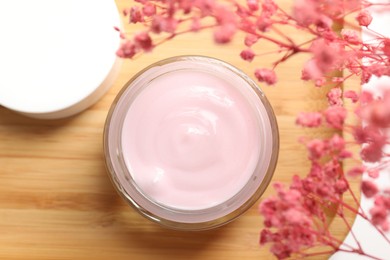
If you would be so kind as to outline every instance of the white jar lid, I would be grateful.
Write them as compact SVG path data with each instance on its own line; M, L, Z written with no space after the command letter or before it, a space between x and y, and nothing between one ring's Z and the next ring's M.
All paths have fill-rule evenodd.
M80 112L97 101L109 88L119 68L115 52L119 45L119 37L113 27L120 25L119 13L113 0L21 0L0 1L0 30L1 34L0 55L0 105L32 117L48 119L65 117Z

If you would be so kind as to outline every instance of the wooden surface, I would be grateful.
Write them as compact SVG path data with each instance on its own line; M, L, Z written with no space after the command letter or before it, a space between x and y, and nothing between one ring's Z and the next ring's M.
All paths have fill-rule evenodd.
M203 232L181 232L167 230L141 217L121 199L111 185L105 169L102 148L102 136L105 119L111 103L120 89L137 71L155 61L172 56L188 54L206 55L222 59L236 66L252 76L254 68L266 66L276 57L264 56L252 64L242 61L238 55L243 46L240 41L236 41L227 46L217 46L212 43L210 32L184 35L156 49L153 53L142 56L133 61L124 62L119 76L110 91L98 103L79 115L67 119L51 121L42 121L27 118L0 107L0 259L207 259L274 259L266 248L260 248L258 244L259 232L262 226L262 220L257 211L258 202L244 215L232 223L219 229ZM332 134L327 130L304 130L294 125L295 117L298 112L319 109L325 105L324 98L325 92L300 81L300 69L307 57L301 55L292 59L278 68L279 82L275 87L261 86L274 108L280 128L280 157L273 181L289 182L293 174L306 174L308 167L304 147L296 141L301 135L322 136ZM346 229L342 224L332 228L341 240L346 234ZM258 46L259 52L266 52L272 45L265 43ZM123 0L117 0L119 10L130 3ZM278 1L287 8L290 0ZM273 193L270 187L264 196Z

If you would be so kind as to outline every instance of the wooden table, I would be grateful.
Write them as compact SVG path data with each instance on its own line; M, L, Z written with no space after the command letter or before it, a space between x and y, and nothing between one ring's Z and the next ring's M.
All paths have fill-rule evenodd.
M262 222L257 210L258 202L238 220L219 229L202 232L182 232L167 230L143 218L125 203L117 194L110 182L105 169L102 148L103 128L108 109L119 90L137 71L155 61L172 56L190 54L213 56L233 64L252 76L255 68L268 66L273 56L260 57L252 64L242 61L238 55L244 44L237 40L226 46L217 46L211 41L210 31L182 36L133 61L124 61L120 74L109 92L98 103L79 115L62 120L44 121L27 118L0 107L0 259L203 259L273 259L267 248L260 248L258 243ZM308 56L300 55L278 67L279 83L274 87L261 86L274 108L279 123L281 143L279 160L273 181L289 182L293 174L305 174L308 170L305 148L296 141L301 135L322 136L332 134L329 130L305 130L294 126L295 117L299 111L317 110L325 105L324 92L300 80L300 69ZM346 235L346 228L340 225L333 229L341 239ZM119 9L129 5L128 1L116 0ZM265 42L258 46L265 52L272 46ZM287 9L290 1L284 0L279 3ZM273 193L270 187L264 196Z

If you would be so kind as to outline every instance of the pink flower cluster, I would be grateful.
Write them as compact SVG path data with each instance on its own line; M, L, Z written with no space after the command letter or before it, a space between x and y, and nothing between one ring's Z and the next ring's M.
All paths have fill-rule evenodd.
M263 245L268 243L272 244L270 249L280 260L289 257L293 254L304 256L311 255L304 250L318 242L336 249L337 247L327 229L326 218L324 209L330 205L329 202L337 204L341 199L343 194L349 189L349 185L344 175L342 167L342 161L347 158L351 158L351 153L345 149L345 141L337 134L329 139L315 139L306 143L309 154L309 159L312 163L310 172L305 178L301 178L297 175L293 177L292 185L286 190L280 183L275 184L277 195L264 200L260 205L260 212L264 218L264 224L266 228L262 230L260 238L260 244ZM332 159L324 162L324 157L331 157ZM318 228L320 223L323 228Z
M268 243L272 243L271 252L280 259L286 258L295 252L299 252L303 247L314 246L317 237L312 216L312 212L321 212L316 208L317 204L309 202L298 189L284 189L282 185L276 182L274 185L277 191L277 196L264 200L260 207L260 212L264 217L264 223L266 228L262 230L260 238L260 244L263 245ZM272 232L270 228L276 228L277 232Z
M245 61L252 62L256 57L254 48L259 39L261 39L274 43L279 52L284 54L280 60L275 61L272 69L259 68L255 72L255 77L261 82L271 85L276 84L277 78L273 70L278 64L287 60L298 52L309 52L313 56L307 61L303 69L301 79L306 80L313 80L319 87L329 81L329 72L336 70L348 70L351 74L361 76L363 82L367 82L372 75L379 76L390 75L389 59L377 59L375 55L381 53L390 54L390 40L384 37L380 38L381 44L377 45L364 44L360 39L358 30L343 30L339 36L332 28L335 22L342 20L344 16L357 11L356 6L366 7L373 5L368 2L357 0L344 1L340 0L295 0L291 16L272 0L247 0L245 4L236 1L192 0L155 0L151 1L137 0L139 4L124 10L123 14L128 18L129 23L142 23L146 30L130 37L120 31L123 41L117 52L118 57L131 58L139 52L148 52L160 44L181 34L211 28L216 43L221 44L229 43L239 30L245 33L244 43L246 47L240 55ZM309 42L299 43L283 34L284 40L268 34L274 30L274 25L284 25L307 33L313 37ZM368 11L364 9L355 15L357 23L362 26L369 26L373 18ZM365 64L360 63L364 57Z

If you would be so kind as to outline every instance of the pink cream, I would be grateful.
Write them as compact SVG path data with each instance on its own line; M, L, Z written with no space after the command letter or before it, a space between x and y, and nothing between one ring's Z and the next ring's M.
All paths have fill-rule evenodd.
M160 76L154 79L139 93L131 104L125 116L122 131L121 147L125 163L133 179L144 195L159 203L172 208L191 210L205 209L222 203L230 199L242 189L248 182L256 168L262 149L261 128L258 117L259 112L252 104L249 96L239 89L246 87L214 74L203 71L178 70Z

